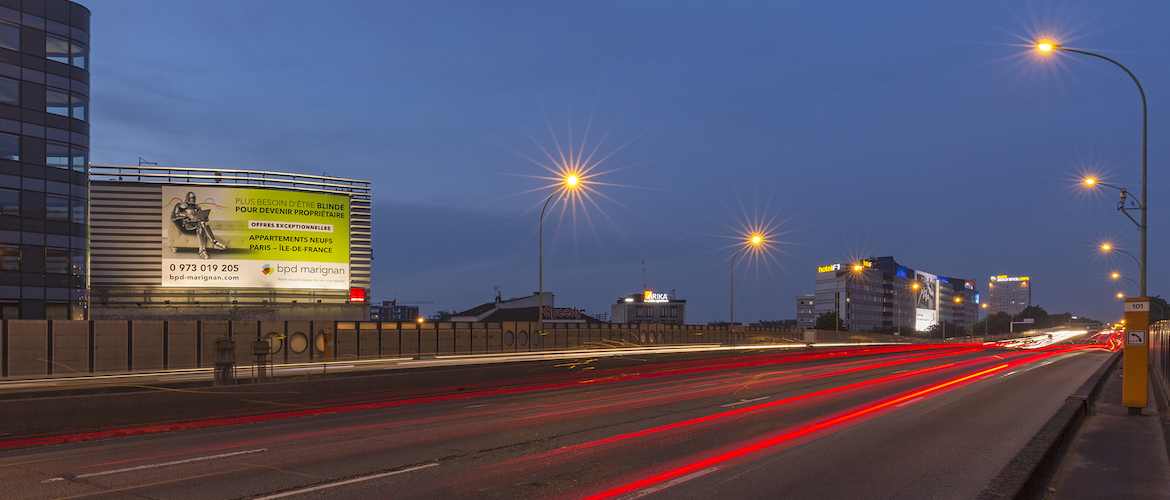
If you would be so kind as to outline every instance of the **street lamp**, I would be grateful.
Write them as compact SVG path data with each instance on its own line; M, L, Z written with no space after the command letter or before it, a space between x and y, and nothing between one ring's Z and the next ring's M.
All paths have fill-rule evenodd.
M1122 276L1118 273L1117 272L1113 272L1112 274L1111 272L1111 278L1116 280L1117 279L1124 279L1133 283L1138 286L1138 283L1131 279L1127 277Z
M1056 49L1096 57L1111 62L1122 69L1131 77L1138 89L1142 102L1143 109L1142 126L1143 130L1141 194L1138 201L1140 212L1140 223L1134 220L1140 231L1140 252L1141 258L1139 264L1140 281L1139 286L1139 297L1147 297L1146 265L1147 261L1147 191L1147 108L1145 95L1139 81L1130 70L1113 59L1094 53L1068 48L1048 42L1037 43L1037 48L1045 53ZM1101 184L1090 178L1086 183L1091 184ZM1122 205L1118 209L1125 211L1126 215L1133 219ZM1123 198L1122 203L1124 204L1125 191L1122 190Z
M559 188L549 195L542 209L538 226L538 308L537 312L538 316L538 330L536 334L543 334L543 220L547 206L551 200L555 195L563 190L572 190L577 188L581 180L576 174L571 174L565 177L563 184Z
M418 327L416 329L417 334L416 353L415 360L421 360L421 332L422 326L424 322L424 318L421 316L417 318Z
M985 344L986 340L986 336L988 335L989 318L985 316L985 332L982 340ZM988 307L988 303L982 303L980 308L976 310L976 318L978 318L979 309L985 309Z
M1138 258L1132 254L1123 250L1116 248L1110 244L1106 243L1101 245L1101 249L1106 252L1113 251L1120 252L1129 256L1138 264L1140 270L1142 269L1142 265Z
M743 243L735 253L732 260L731 265L730 282L731 286L730 295L730 312L729 335L729 342L734 344L734 270L736 258L740 252L746 248L752 247L756 247L764 241L762 236L758 234L754 234L747 242Z

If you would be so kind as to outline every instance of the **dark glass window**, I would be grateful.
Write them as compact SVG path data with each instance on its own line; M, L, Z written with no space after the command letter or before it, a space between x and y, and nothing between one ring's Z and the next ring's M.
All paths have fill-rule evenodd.
M84 250L71 250L72 258L72 272L74 276L83 277L87 274L86 253Z
M87 220L87 207L86 200L82 199L74 198L71 201L72 214L71 218L72 222L76 223L85 224Z
M68 117L70 110L69 94L52 88L46 88L46 111L49 113Z
M70 271L69 261L70 251L66 249L46 248L46 273L59 274L68 274Z
M10 189L4 189L0 188L0 215L19 215L20 201L20 193L18 190Z
M72 63L73 65L82 69L88 69L87 65L89 48L85 45L74 41L71 48L72 58Z
M50 141L46 141L46 159L47 165L65 169L69 169L70 165L70 148L67 144Z
M75 146L71 148L72 154L72 167L74 171L83 172L87 172L88 162L88 150Z
M18 25L6 22L0 22L0 47L6 48L14 50L19 50L20 32L20 28Z
M20 159L20 138L16 135L0 133L0 159L14 160L19 161Z
M88 98L77 94L72 94L71 98L72 108L72 112L71 116L76 119L83 120L83 121L87 120L88 112Z
M6 78L0 78L0 103L19 105L19 89L20 85L17 80Z
M51 220L55 220L68 222L70 219L70 201L68 197L49 195L45 195L46 205L46 219Z
M46 33L46 57L51 60L67 64L70 64L70 54L69 39Z
M0 244L0 270L9 271L20 271L20 246L18 245Z

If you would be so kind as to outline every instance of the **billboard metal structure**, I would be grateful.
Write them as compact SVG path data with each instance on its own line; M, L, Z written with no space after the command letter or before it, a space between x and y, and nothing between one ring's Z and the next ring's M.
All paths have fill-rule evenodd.
M321 318L349 315L323 312L321 308L350 306L353 288L366 298L370 282L370 182L362 180L262 171L135 166L91 165L91 305L93 318L144 318L177 319L190 315L258 319L287 316L287 309ZM368 306L359 305L363 315Z

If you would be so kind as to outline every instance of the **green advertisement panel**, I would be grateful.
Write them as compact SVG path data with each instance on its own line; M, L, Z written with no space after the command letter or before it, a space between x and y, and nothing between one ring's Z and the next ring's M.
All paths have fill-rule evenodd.
M174 286L346 289L349 284L349 200L348 196L265 189L178 185L162 187L161 223L164 245L162 286Z

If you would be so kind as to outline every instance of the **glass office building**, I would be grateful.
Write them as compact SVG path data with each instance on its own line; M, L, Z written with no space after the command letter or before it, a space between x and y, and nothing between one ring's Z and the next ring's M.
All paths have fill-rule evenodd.
M83 319L87 317L88 259L87 247L89 128L89 42L90 10L78 4L62 0L0 0L0 319Z

